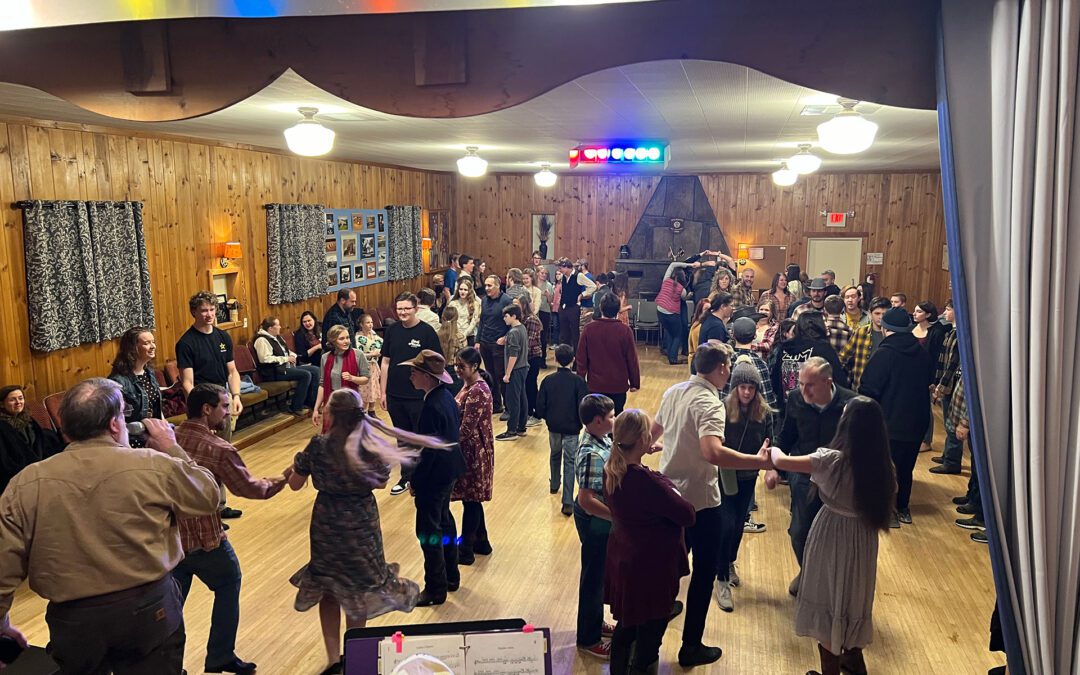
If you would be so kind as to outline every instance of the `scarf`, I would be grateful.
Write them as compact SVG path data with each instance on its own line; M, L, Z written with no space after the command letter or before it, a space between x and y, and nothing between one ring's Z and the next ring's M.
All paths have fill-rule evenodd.
M32 445L34 441L34 434L32 428L33 419L28 413L24 411L14 416L11 415L5 411L0 411L0 421L4 422L11 426L26 440L28 444Z
M327 358L323 368L322 379L322 383L324 395L324 401L328 402L330 396L333 392L331 375L334 367L335 359L339 358L338 354L331 352ZM358 377L358 367L355 350L350 348L341 356L342 360L341 374L348 373ZM342 387L354 390L359 390L358 385L352 382L346 381L342 379Z

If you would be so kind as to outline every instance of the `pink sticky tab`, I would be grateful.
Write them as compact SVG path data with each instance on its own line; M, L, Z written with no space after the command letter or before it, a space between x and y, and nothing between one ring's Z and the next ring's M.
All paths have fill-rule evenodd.
M527 624L522 628L522 632L527 633L532 633L535 631L535 627L531 624Z
M404 636L400 631L394 633L391 639L395 645L396 649L396 653L401 654L403 649L402 645Z

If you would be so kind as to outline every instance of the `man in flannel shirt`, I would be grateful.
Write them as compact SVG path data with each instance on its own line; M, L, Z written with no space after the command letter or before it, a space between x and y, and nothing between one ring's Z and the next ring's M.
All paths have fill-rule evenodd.
M851 389L857 391L865 368L873 352L884 338L881 322L883 315L891 306L888 300L883 298L874 298L870 304L870 322L855 329L847 343L838 354L840 363L846 368L850 376Z

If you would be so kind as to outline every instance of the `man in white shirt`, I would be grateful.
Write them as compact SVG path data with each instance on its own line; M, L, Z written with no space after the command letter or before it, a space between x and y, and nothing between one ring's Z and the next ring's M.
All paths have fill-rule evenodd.
M429 288L423 288L417 294L417 308L416 317L421 321L428 324L434 329L438 331L441 325L440 316L430 308L434 304L436 299L434 291Z
M672 386L664 394L652 428L653 442L663 439L660 471L672 481L685 499L695 506L697 516L695 524L686 531L687 544L693 555L692 575L688 589L682 647L679 652L679 664L685 668L718 661L722 653L721 648L704 646L702 639L721 546L721 529L720 494L717 467L728 469L770 469L767 438L757 455L743 454L724 446L726 411L718 393L726 384L730 375L730 347L715 343L706 343L698 347L694 357L696 374L686 381Z

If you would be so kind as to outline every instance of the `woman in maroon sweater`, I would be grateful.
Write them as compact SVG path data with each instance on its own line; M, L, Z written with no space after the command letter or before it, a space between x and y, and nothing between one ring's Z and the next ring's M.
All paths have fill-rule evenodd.
M607 395L614 403L616 416L623 411L628 391L633 392L640 388L640 372L634 337L631 329L616 318L621 307L621 302L615 293L606 293L599 299L602 318L593 321L586 326L580 336L576 357L578 374L587 381L589 392Z
M690 573L683 530L695 522L695 508L682 497L668 478L642 465L641 458L652 450L651 419L640 409L628 409L615 419L611 454L605 465L604 489L613 520L605 567L604 598L617 622L611 643L610 675L655 672L660 646L675 603L680 578ZM636 642L633 658L631 665L631 646Z

